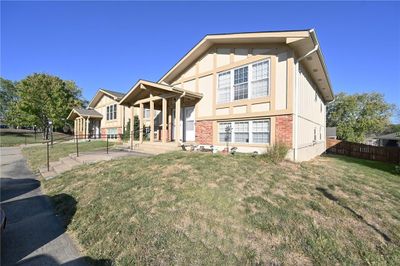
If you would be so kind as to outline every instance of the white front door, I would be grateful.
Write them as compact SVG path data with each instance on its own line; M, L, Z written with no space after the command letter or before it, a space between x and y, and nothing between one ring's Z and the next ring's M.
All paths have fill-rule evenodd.
M183 136L184 141L195 141L195 114L194 107L186 107L184 108L183 125L183 131L184 135Z

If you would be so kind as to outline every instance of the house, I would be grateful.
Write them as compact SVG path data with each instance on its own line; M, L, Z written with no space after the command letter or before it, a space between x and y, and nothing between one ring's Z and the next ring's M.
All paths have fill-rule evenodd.
M334 127L327 127L326 130L326 135L327 139L337 139L336 130L338 128Z
M400 149L400 134L398 131L397 133L393 133L377 136L375 137L376 141L376 146L387 147L399 147Z
M326 104L334 99L333 93L323 56L314 30L258 32L207 35L186 54L166 73L156 82L140 79L118 103L129 108L131 120L136 113L140 120L139 145L146 141L145 132L147 126L149 144L159 142L163 144L174 142L178 145L182 142L213 146L221 150L228 146L236 146L239 152L262 152L277 143L283 143L290 147L288 158L297 161L309 160L325 151L326 125ZM157 115L159 123L154 122Z
M99 89L89 104L87 108L73 108L67 119L74 121L74 133L76 137L81 139L96 138L104 138L107 136L111 139L116 139L121 138L121 134L123 134L129 119L129 108L120 104L120 100L125 96L125 94L118 92L103 89Z

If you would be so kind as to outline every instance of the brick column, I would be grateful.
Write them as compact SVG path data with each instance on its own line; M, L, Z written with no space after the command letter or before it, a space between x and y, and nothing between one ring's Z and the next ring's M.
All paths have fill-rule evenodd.
M293 129L293 116L291 115L286 115L282 116L276 116L275 121L275 143L283 143L289 146L289 148L292 148L292 144L293 140L292 141Z
M195 132L196 133L195 135L196 143L200 144L209 145L213 144L213 121L196 121Z

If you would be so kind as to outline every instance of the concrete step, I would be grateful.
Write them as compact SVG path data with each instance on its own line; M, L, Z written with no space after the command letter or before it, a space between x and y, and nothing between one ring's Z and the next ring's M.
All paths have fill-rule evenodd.
M65 157L59 160L64 164L69 165L73 167L82 164L75 159L76 157L76 156L74 157Z
M48 180L53 178L57 176L57 173L51 169L49 170L51 171L47 171L47 167L44 171L40 170L40 172L44 179L45 177L45 180Z
M69 165L61 164L60 165L53 167L53 171L57 173L57 174L61 174L72 169L73 167Z

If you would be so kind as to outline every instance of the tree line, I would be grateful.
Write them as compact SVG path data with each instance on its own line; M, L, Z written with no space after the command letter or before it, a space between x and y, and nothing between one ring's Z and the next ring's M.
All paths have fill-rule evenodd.
M18 127L24 126L35 127L43 131L43 138L48 139L50 125L59 130L68 131L71 126L66 119L70 111L75 107L83 107L87 102L83 99L81 90L74 81L68 80L63 80L57 76L41 73L34 73L19 81L11 81L0 77L0 117L3 122L9 126Z

